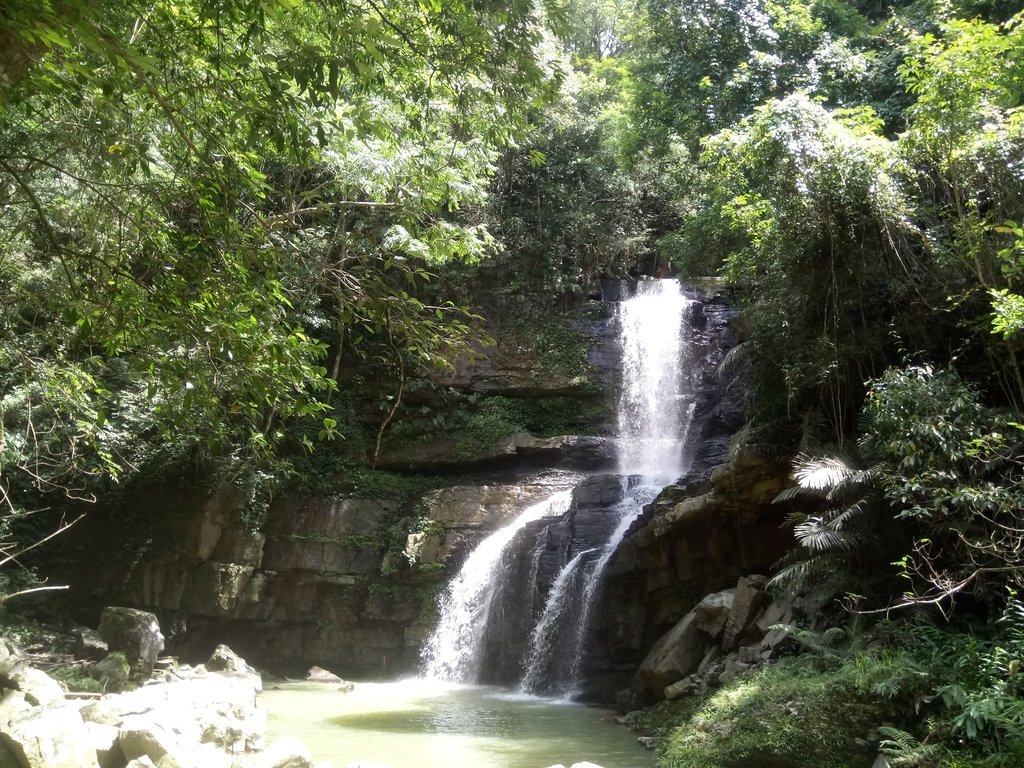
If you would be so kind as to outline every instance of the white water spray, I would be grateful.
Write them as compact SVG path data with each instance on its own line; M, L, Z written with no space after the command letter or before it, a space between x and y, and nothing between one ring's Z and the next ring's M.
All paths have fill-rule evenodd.
M505 552L517 533L529 523L544 517L561 515L567 510L571 499L571 491L562 491L528 508L512 523L490 535L471 553L456 578L451 582L440 600L440 622L423 651L425 677L452 682L475 682L487 625L499 584L499 578L505 558Z
M684 358L683 318L686 308L693 302L683 296L676 280L640 281L636 296L620 304L618 315L622 356L622 387L617 410L617 425L619 440L619 473L625 475L641 475L647 483L664 485L677 479L684 471L682 447L692 408L684 402L686 383L681 365Z

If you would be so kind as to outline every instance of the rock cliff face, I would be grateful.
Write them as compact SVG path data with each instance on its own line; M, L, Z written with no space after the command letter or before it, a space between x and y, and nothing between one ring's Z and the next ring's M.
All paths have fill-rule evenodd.
M418 668L421 643L436 618L435 599L475 545L526 507L579 480L573 470L606 468L614 458L614 448L604 437L593 435L536 436L522 433L500 436L469 451L451 439L394 439L381 454L382 468L437 476L437 488L412 498L409 494L283 494L273 503L259 533L246 529L244 494L229 485L207 489L184 477L130 498L127 510L100 509L68 539L65 556L71 564L60 576L72 585L76 619L95 626L101 606L112 603L137 606L158 614L167 636L167 651L189 659L205 658L216 645L226 642L257 665L284 672L305 670L311 663L363 677L405 675ZM449 387L543 408L546 398L605 400L614 389L616 356L606 316L596 304L591 318L560 332L574 343L586 339L591 357L584 371L558 368L521 344L500 344L491 357L459 369L444 384ZM472 472L465 481L452 474Z
M228 486L211 491L179 485L132 500L135 507L159 522L159 535L131 536L103 515L77 535L78 563L69 579L84 622L105 603L131 604L157 613L165 630L168 651L189 658L201 658L224 642L258 666L288 672L317 664L350 676L388 676L415 671L423 641L436 617L435 598L478 542L532 504L579 481L579 472L596 474L579 489L577 508L560 524L548 525L552 558L571 538L585 539L588 509L622 486L617 478L599 475L612 469L614 449L604 437L562 436L544 439L517 433L504 436L470 455L443 441L395 441L383 455L383 463L395 469L437 473L443 486L418 497L284 495L273 504L261 533L245 529L242 494ZM739 576L766 572L792 540L771 500L785 486L789 463L756 437L730 446L744 421L742 387L717 371L725 352L736 343L732 311L713 286L700 292L704 307L696 317L697 359L703 381L690 438L691 472L679 486L671 486L640 516L610 564L582 668L585 696L608 701L629 682L651 647L707 594L735 585ZM567 378L541 383L538 359L509 354L459 370L451 385L530 400L552 396L593 396L595 384L613 393L618 363L606 313L596 311L584 332L593 344L585 388ZM533 604L509 613L505 625L522 641ZM535 566L540 595L554 576L542 555L536 564L523 559L521 571ZM456 482L448 473L468 467L481 479ZM516 671L496 663L491 678L514 680ZM90 558L90 550L122 553L109 558Z
M706 346L703 375L690 441L692 460L688 474L676 485L667 487L633 525L610 564L590 646L590 656L584 668L589 683L584 695L610 702L616 689L627 686L648 650L708 594L734 586L740 576L770 572L773 565L792 544L792 531L782 524L787 511L772 502L778 493L789 484L791 435L746 429L743 384L720 364L726 354L737 342L732 310L720 299L711 299L704 306Z
M173 555L154 557L138 567L122 591L123 600L157 612L168 629L168 650L189 657L201 656L218 643L229 643L258 665L283 671L303 669L313 662L351 675L372 676L408 673L417 667L422 639L435 617L434 601L447 576L446 564L458 562L485 536L530 505L562 487L557 476L540 483L528 478L515 483L454 486L428 493L418 504L424 529L408 534L401 501L394 499L292 497L273 505L264 534L245 533L241 521L241 501L222 493L207 501L193 523L193 536Z
M734 586L740 576L767 572L792 544L792 532L782 524L787 511L772 503L776 495L789 484L789 467L788 436L745 430L745 391L734 375L722 370L722 360L738 340L733 320L735 314L713 284L693 291L703 304L692 320L693 364L698 367L699 381L694 416L688 439L689 471L679 484L667 487L641 514L623 540L606 571L580 671L583 683L578 687L581 697L610 703L618 690L629 686L644 657L654 645L708 594ZM585 543L587 522L600 525L600 515L623 489L617 477L593 477L561 524L547 525L551 560L555 562L574 537ZM543 552L537 570L537 594L546 592Z

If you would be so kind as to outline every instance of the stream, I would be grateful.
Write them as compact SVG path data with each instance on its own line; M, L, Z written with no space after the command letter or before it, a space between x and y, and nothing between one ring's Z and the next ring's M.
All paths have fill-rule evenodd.
M544 699L494 687L461 685L416 679L387 683L359 683L351 693L340 693L335 686L308 682L289 682L268 686L258 701L268 712L267 741L286 735L297 737L312 751L315 760L331 763L336 768L454 768L546 768L552 765L589 761L606 768L655 768L655 756L638 745L635 734L614 721L614 712L563 701Z

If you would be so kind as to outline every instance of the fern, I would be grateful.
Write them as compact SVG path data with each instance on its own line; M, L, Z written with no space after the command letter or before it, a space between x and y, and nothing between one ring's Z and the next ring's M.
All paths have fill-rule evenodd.
M948 750L938 743L923 743L911 734L905 731L893 727L881 726L878 730L882 738L880 745L880 750L890 761L893 766L905 766L909 767L932 766L939 763L949 754Z

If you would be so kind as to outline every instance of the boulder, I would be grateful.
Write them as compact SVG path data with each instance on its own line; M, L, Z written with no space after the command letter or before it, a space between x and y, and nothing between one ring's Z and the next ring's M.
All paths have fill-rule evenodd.
M295 738L287 736L274 740L265 751L247 760L245 764L246 768L310 768L314 765L311 755L306 747Z
M109 651L108 644L97 631L87 627L81 626L72 628L71 633L75 641L75 658L98 661L106 657Z
M168 756L182 768L188 768L191 762L185 746L178 738L149 716L143 715L136 715L126 718L119 731L119 744L124 755L129 761L144 755L158 764L165 762L164 757Z
M668 686L664 690L664 698L669 701L675 700L684 696L702 692L706 687L700 677L695 675L689 675L678 682Z
M130 681L131 671L125 656L121 652L117 652L91 666L88 670L90 676L101 682L105 691L113 692L123 690Z
M211 672L223 672L250 675L257 675L256 671L226 645L222 644L217 646L205 664L206 669Z
M63 688L45 673L19 660L9 666L6 671L0 675L0 689L12 689L20 693L26 704L32 707L44 707L62 703L66 697Z
M740 577L737 583L731 609L722 634L721 643L722 649L726 651L734 649L743 636L754 623L763 608L768 601L768 597L765 591L767 581L766 577L758 575Z
M5 743L0 736L0 765L5 766L18 766L15 755Z
M761 661L761 650L760 643L756 645L743 646L738 649L737 655L738 661L749 664L755 664Z
M129 692L108 695L82 708L82 716L92 727L97 726L96 738L109 733L108 728L116 728L118 745L123 754L121 761L146 757L158 768L229 768L234 756L262 748L266 714L256 706L256 692L262 687L258 675L232 671L210 672L201 666L193 669L182 667L173 681L148 685ZM244 660L232 661L229 648L214 656L241 671Z
M649 695L644 686L635 681L628 687L620 690L615 693L615 701L616 709L620 712L632 712L645 705L649 700Z
M762 652L762 658L766 654L770 657L780 648L787 643L790 639L789 633L781 629L772 629L764 637L761 642L760 648Z
M663 696L665 687L678 681L694 670L706 654L708 643L707 637L697 626L695 613L691 611L657 642L641 663L638 675L650 692L659 697Z
M719 682L724 685L743 676L753 665L741 661L735 657L730 657L725 664L725 668L719 678Z
M97 756L85 725L77 708L71 705L35 707L29 716L6 725L0 733L0 739L15 759L14 765L20 768L98 768Z
M312 682L331 684L341 684L345 682L338 676L333 673L318 666L313 666L308 671L305 679Z
M707 673L710 668L722 657L722 652L718 646L712 646L701 661L697 668L697 674L703 675Z
M708 595L694 608L697 626L715 640L718 640L725 627L732 609L736 589L728 589Z
M14 645L3 639L0 639L0 674L5 673L7 669L13 660L17 660L21 658L20 654L14 646Z
M763 634L767 634L775 624L790 624L793 619L793 602L792 598L787 597L785 598L772 600L760 615L756 622L756 626Z
M164 640L156 616L149 612L123 607L107 607L102 611L99 632L100 636L106 641L111 651L119 651L125 654L133 668L137 666L140 672L148 676L152 671L157 657L164 648Z
M85 723L91 745L95 752L100 768L119 768L124 765L126 760L120 745L118 728L113 725L86 721Z

